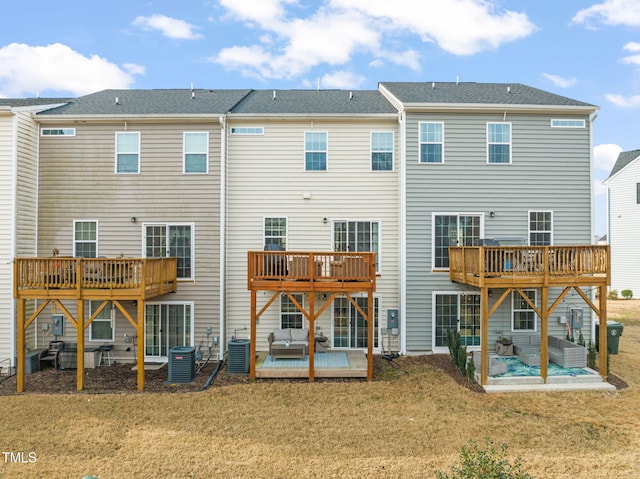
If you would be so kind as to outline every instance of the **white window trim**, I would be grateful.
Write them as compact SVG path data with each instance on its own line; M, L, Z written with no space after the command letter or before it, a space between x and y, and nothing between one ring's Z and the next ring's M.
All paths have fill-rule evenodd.
M249 126L235 127L232 126L230 129L231 135L257 136L264 135L264 127L253 126ZM258 131L252 131L254 130L260 130Z
M435 247L436 249L435 240L435 230L436 226L435 221L435 217L440 216L476 216L480 217L480 238L484 238L485 222L485 213L481 212L433 212L431 219L431 271L439 273L448 273L450 268L435 268Z
M436 297L444 295L451 296L458 296L458 316L457 329L459 332L460 326L460 297L464 295L471 295L480 296L480 293L474 292L455 290L457 291L448 291L446 290L442 291L432 291L431 310L432 308L431 321L431 344L433 353L443 353L448 352L448 347L436 346ZM481 346L467 346L467 351L479 350ZM482 333L482 321L480 324L481 335Z
M102 322L106 322L106 319L96 318L91 322L89 329L89 342L99 342L103 343L108 342L115 342L115 323L114 319L115 311L115 306L111 300L111 309L108 305L105 309L109 308L110 312L110 316L109 320L112 331L112 337L109 339L93 339L93 325L97 321ZM89 314L89 318L92 314L92 310L91 303L94 302L100 304L104 301L102 300L89 300L89 306L88 310Z
M303 156L303 168L305 172L316 173L323 173L329 171L329 136L328 131L323 131L309 130L304 132L303 137L303 147L304 151ZM326 136L326 150L306 150L306 133L324 133ZM323 170L307 170L306 155L308 153L318 153L320 152L324 152L326 156L326 168Z
M373 349L374 353L378 353L383 350L383 340L382 329L386 329L386 322L383 316L383 295L379 293L373 293L374 303L374 311L375 309L375 300L378 299L378 326L377 331L374 331L374 342ZM329 340L332 348L340 351L353 350L361 350L366 352L368 348L333 347L334 341L335 309L335 305L331 305L330 310ZM360 292L351 294L351 298L367 298L367 293ZM348 298L344 295L338 295L337 298ZM377 336L377 346L375 346L376 341L375 338ZM350 305L351 303L347 300Z
M88 223L93 222L96 226L96 237L95 241L96 249L96 257L100 256L99 255L99 224L98 220L94 219L81 219L77 220L73 220L73 227L72 236L73 240L72 245L72 251L75 258L76 254L76 245L79 241L76 240L76 234L75 236L76 228L76 223Z
M515 299L521 297L517 291L512 291L511 296L511 333L533 332L537 332L537 326L539 317L535 310L528 308L523 310L521 309L515 309L514 304ZM514 314L519 311L533 312L534 316L534 329L515 329L514 325L515 321ZM538 308L538 294L536 289L524 289L523 292L533 292L535 297L533 302Z
M565 119L558 118L550 120L550 128L575 129L586 129L586 120L582 119L571 119L569 118ZM582 124L560 124L565 122L576 122L576 123L580 122Z
M141 258L147 258L146 253L146 229L150 226L162 226L166 227L166 234L168 234L169 227L174 226L189 226L191 229L191 276L182 278L182 277L177 278L177 282L191 282L195 281L196 275L196 251L195 247L196 243L196 230L195 223L174 222L170 223L156 222L151 222L147 223L142 223L142 240L141 238L142 247ZM169 250L165 249L165 257L169 257ZM179 302L175 304L188 304L183 302ZM167 302L161 304L172 304ZM166 246L168 249L168 244Z
M285 219L286 223L285 235L285 250L289 249L288 243L289 235L288 228L289 230L289 220L288 216L284 215L264 215L262 219L261 229L262 231L262 248L264 248L266 244L265 225L265 221L267 218L272 219Z
M282 297L285 296L286 298L286 294L282 293L279 298L279 313L278 311L279 319L279 327L282 328L283 326L282 318L283 314L282 307ZM301 324L303 328L308 328L308 323L307 319L304 314L300 310L296 310L296 314L300 315L302 320ZM292 295L300 295L302 299L299 302L303 309L305 306L304 302L306 295L304 292L291 292ZM289 311L285 314L291 314Z
M531 230L530 227L531 222L530 219L531 213L550 213L551 217L550 221L551 225L551 230L549 231L550 235L550 245L554 245L554 217L553 210L528 210L527 215L527 231L528 229L527 238L527 245L531 247L531 233L538 233L542 232L544 233L548 231L544 230Z
M376 173L380 173L391 172L395 171L395 160L396 162L395 153L395 136L394 131L390 130L385 131L381 130L379 131L370 131L370 152L369 156L370 164L370 171ZM373 153L379 153L373 151L373 134L379 134L381 133L392 134L392 146L391 150L392 158L391 170L373 170Z
M141 133L134 131L121 131L119 132L115 132L114 145L114 170L115 174L123 175L132 174L140 174L141 166ZM138 156L137 171L133 172L119 172L118 169L118 134L136 134L138 137L137 151L136 153ZM132 154L133 152L124 153L120 151L120 154Z
M210 145L209 140L209 131L184 131L183 134L183 174L188 175L201 175L209 173L209 149ZM186 169L187 156L188 152L186 150L186 138L188 134L202 134L206 135L206 144L207 146L204 152L206 157L205 162L205 172L188 172ZM193 152L188 153L193 155Z
M418 147L417 160L419 165L441 165L445 163L445 126L444 122L438 121L420 121L418 124ZM442 128L442 142L421 142L421 124L440 124ZM423 162L421 156L421 148L422 144L441 144L442 148L442 158L440 162Z
M190 306L191 310L190 332L189 339L189 346L195 346L195 332L194 328L196 315L195 306L195 302L191 301L145 301L145 308L143 321L145 322L145 328L146 326L146 306L159 305L175 305ZM146 337L144 341L145 360L150 359L156 359L160 357L162 358L166 357L168 360L168 356L146 356Z
M382 276L383 241L382 239L383 223L381 219L359 218L336 218L331 220L331 247L332 251L335 251L335 222L361 222L378 223L378 239L377 266L376 276Z
M486 160L487 164L492 165L512 165L513 145L513 127L511 122L499 121L492 121L486 123ZM489 146L492 145L506 145L509 144L509 159L508 163L499 163L490 161ZM489 142L489 126L492 125L509 125L509 142Z
M69 128L65 127L55 128L48 127L46 128L41 128L41 136L49 138L67 138L76 136L76 128ZM62 131L62 134L52 134L51 131ZM50 133L44 133L48 131Z

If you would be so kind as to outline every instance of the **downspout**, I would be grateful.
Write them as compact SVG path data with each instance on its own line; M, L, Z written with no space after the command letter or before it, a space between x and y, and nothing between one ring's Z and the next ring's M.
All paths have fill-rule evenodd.
M406 333L407 329L407 304L406 289L407 284L406 247L406 213L407 209L406 186L406 112L401 108L398 116L400 135L400 140L399 182L399 204L400 208L398 221L399 235L399 278L400 342L400 354L407 354L407 349Z
M598 111L596 110L589 115L589 142L590 146L589 150L590 156L590 178L594 179L594 159L593 148L594 150L593 141L593 123L598 115ZM593 180L591 182L591 239L591 244L595 244L595 185ZM595 339L595 321L591 320L590 337ZM591 299L595 305L596 297L596 288L591 288ZM608 211L607 213L606 222L608 231ZM593 311L590 311L592 319L593 317ZM607 203L608 201L608 192L607 194ZM608 236L608 240L610 241L610 237Z
M226 344L225 338L226 304L226 241L227 237L226 226L227 170L227 141L226 114L219 118L221 129L221 150L220 173L220 199L219 238L220 247L219 254L220 271L219 276L219 342L220 346L219 351L219 362L224 357Z
M9 262L13 265L16 256L17 226L16 222L17 218L17 186L18 164L18 151L17 147L18 129L18 117L15 112L12 112L13 116L12 149L12 156L13 162L11 176L11 189L12 193L11 200L11 230L9 235L11 245ZM17 363L16 358L17 350L16 343L17 339L16 332L16 300L12 298L11 304L10 321L10 359L17 372ZM17 281L13 274L14 270L12 266L10 276L13 282ZM13 283L10 288L13 292Z

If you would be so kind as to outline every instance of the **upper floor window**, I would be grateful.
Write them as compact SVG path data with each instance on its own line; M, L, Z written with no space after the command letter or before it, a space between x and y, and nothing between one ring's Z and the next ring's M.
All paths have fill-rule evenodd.
M265 247L272 245L280 246L285 251L287 247L287 218L283 217L268 217L264 219L264 243Z
M305 171L327 171L327 139L328 135L327 132L305 132Z
M535 311L531 306L519 293L514 291L512 294L512 331L516 332L525 331L536 331L536 315ZM523 290L522 292L532 304L536 304L536 290Z
M193 267L194 245L194 240L193 225L146 225L144 229L145 235L145 258L177 257L177 279L193 279L194 275Z
M389 171L393 170L393 161L394 139L393 132L389 131L387 132L371 132L371 169L374 171Z
M586 128L586 121L583 119L551 119L551 128Z
M491 164L506 164L511 163L511 124L502 122L503 123L487 123L487 161Z
M116 173L139 173L140 149L140 132L116 132Z
M184 173L208 173L208 155L209 137L208 132L184 132Z
M264 135L264 127L231 127L231 135Z
M552 244L552 211L529 211L529 246L547 246Z
M41 136L63 137L76 136L76 128L41 128Z
M467 215L445 214L441 215L435 214L433 221L433 263L435 269L445 269L449 268L449 246L474 246L476 242L481 236L482 224L480 215Z
M444 141L443 136L444 124L441 122L419 122L419 141L420 145L419 160L420 163L444 163Z
M97 258L97 236L98 226L97 221L74 221L74 242L73 249L75 257L90 258Z

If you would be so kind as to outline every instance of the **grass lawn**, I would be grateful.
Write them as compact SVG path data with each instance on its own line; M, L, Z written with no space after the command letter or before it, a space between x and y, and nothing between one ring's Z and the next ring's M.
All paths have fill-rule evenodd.
M466 389L441 370L400 361L401 369L388 368L376 381L322 382L266 382L230 384L195 393L91 394L82 393L51 395L31 394L0 396L0 478L78 478L88 475L102 479L145 478L412 478L434 477L436 468L447 472L459 461L459 448L473 438L482 446L488 438L498 445L507 443L509 459L522 458L524 469L536 478L637 478L640 461L640 300L608 301L609 318L625 324L618 355L611 356L611 371L629 383L629 388L614 393L588 392L481 394Z

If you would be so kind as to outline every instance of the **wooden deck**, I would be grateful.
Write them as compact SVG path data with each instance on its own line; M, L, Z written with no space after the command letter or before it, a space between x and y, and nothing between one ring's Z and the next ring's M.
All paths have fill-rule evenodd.
M582 286L609 284L610 259L609 246L582 246L501 247L449 247L449 264L450 280L478 287L488 286L496 288L505 287Z
M256 324L260 317L274 302L282 294L286 294L308 321L309 333L309 365L305 370L309 380L313 381L318 370L314 367L314 340L315 322L322 313L333 304L333 300L340 295L346 297L367 321L368 334L367 369L367 379L373 379L373 313L374 305L373 296L376 286L376 254L372 252L324 252L302 251L247 251L247 288L251 293L250 375L252 379L258 377L256 363ZM259 312L257 309L257 291L272 291L275 292ZM365 292L367 296L367 313L350 295L356 292ZM297 292L308 292L309 304L306 310L292 295ZM316 310L316 293L328 294L328 299Z
M144 316L145 300L168 293L177 291L177 258L80 258L51 257L47 258L14 258L14 296L17 300L17 392L23 392L25 381L26 330L41 313L53 302L77 331L77 388L80 392L84 387L84 346L86 329L102 310L111 302L136 330L137 340L138 364L144 364ZM97 310L86 320L85 315L85 304L87 300L103 301ZM26 300L41 300L35 312L27 317ZM137 317L133 317L123 305L121 301L136 301ZM144 367L138 370L138 390L144 390ZM75 315L62 302L75 301Z

